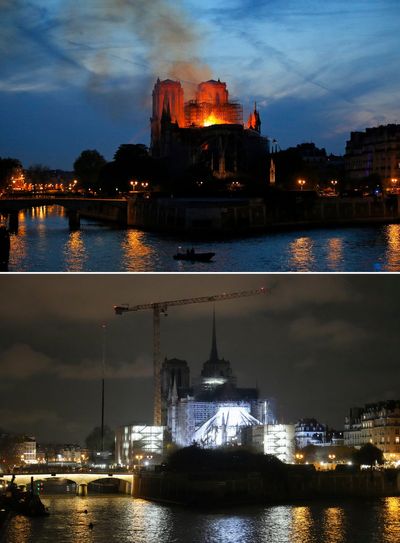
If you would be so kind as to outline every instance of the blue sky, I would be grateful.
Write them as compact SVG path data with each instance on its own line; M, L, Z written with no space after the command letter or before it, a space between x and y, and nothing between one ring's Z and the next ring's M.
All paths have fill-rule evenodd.
M330 152L342 153L350 131L391 122L400 122L398 99L400 88L400 73L398 66L400 7L398 0L296 0L85 0L0 0L0 123L0 156L19 157L25 166L35 163L68 169L82 150L96 148L109 160L121 143L149 143L149 118L151 114L151 92L156 76L183 79L188 94L195 83L213 77L227 82L231 96L242 101L246 117L255 99L260 107L263 134L277 139L282 148L306 141L313 141Z

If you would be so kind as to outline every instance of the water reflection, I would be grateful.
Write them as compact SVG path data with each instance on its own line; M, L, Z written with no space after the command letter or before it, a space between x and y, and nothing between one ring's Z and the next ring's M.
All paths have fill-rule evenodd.
M324 518L324 525L325 537L324 541L331 543L344 543L346 540L346 533L344 525L344 513L342 508L338 507L327 507L325 511Z
M400 271L400 224L394 224L392 225L387 225L384 231L387 243L386 247L385 256L386 262L385 269L388 271Z
M314 531L314 522L311 513L310 507L293 507L292 512L292 519L290 539L290 543L312 543L317 542L314 536L313 529Z
M269 541L277 543L292 541L289 527L291 526L292 518L292 506L278 506L274 507L269 507L265 509L265 511L260 529L261 541Z
M126 231L126 234L121 244L123 253L122 258L122 264L124 270L131 271L144 271L148 270L153 250L150 246L145 244L145 236L144 232L130 229Z
M335 237L329 240L327 246L328 253L327 257L329 265L332 270L336 270L341 268L343 257L343 239Z
M73 271L77 272L85 270L85 264L88 257L82 235L81 231L74 231L69 234L69 237L65 245L64 251L66 267L66 271Z
M25 271L25 267L24 264L26 260L27 254L27 233L26 216L24 212L20 212L18 215L18 234L10 234L10 261L9 263L10 269L20 269L21 271Z
M398 543L400 540L400 502L399 498L393 497L389 497L384 500L384 520L382 524L383 534L384 539L385 543Z
M94 542L99 543L127 542L144 543L337 543L397 543L400 539L400 497L377 500L349 500L333 506L316 502L302 506L287 505L263 507L252 506L231 508L221 512L207 512L179 507L157 504L120 495L76 497L65 496L44 496L43 500L50 509L51 515L43 519L18 516L13 517L4 540L8 543L35 543L39 542L76 543ZM88 529L91 521L94 526L93 530Z
M312 269L314 261L313 250L313 240L309 237L299 237L290 243L289 247L290 257L290 269L300 271L308 271Z
M118 229L86 219L81 219L81 229L71 234L64 208L58 206L42 207L19 213L19 231L12 235L9 271L96 271L100 272L117 271L158 272L239 272L334 271L400 271L400 225L324 230L311 230L303 232L287 232L268 234L251 238L206 241L186 240L185 245L195 247L199 251L213 250L216 254L212 263L191 263L174 261L172 257L182 240L132 229Z

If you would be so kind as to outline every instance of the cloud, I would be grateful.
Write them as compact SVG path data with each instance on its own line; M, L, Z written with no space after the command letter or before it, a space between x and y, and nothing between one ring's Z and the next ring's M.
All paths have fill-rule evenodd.
M361 298L345 277L335 276L315 276L305 275L289 276L271 276L272 287L270 296L266 305L268 309L274 312L286 312L293 309L297 309L304 304L311 306L323 306L331 304L335 305L346 302L350 300L354 303Z
M72 363L66 363L58 359L52 358L43 353L39 352L28 345L19 343L11 346L0 353L0 378L5 379L23 380L38 376L50 375L61 379L87 381L102 379L102 365L100 360L85 359ZM107 363L105 375L108 379L150 378L153 374L153 365L150 357L140 356L132 362L121 362Z
M18 411L14 409L0 409L0 420L5 421L8 429L12 429L14 425L17 426L22 426L24 425L28 427L39 423L52 424L58 424L62 422L61 418L54 410L38 409L33 408L25 411Z
M0 354L0 377L4 379L10 378L19 379L27 379L33 376L53 372L53 367L51 358L42 353L36 351L26 344L14 344Z
M139 357L131 363L123 362L119 362L111 364L107 363L105 370L105 379L151 378L153 374L153 365L150 357ZM59 364L56 368L56 376L62 379L83 380L98 380L102 378L102 364L97 360L90 360L86 359L75 365Z
M326 349L343 347L358 343L364 340L368 337L364 330L357 326L347 321L338 319L325 322L320 321L313 317L302 317L293 321L289 327L289 333L293 339L306 342L310 345L315 344L319 346L323 345Z

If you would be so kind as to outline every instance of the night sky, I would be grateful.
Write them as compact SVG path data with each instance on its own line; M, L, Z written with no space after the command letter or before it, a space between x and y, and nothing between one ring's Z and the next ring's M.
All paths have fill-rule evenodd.
M398 0L284 0L150 0L0 0L0 124L0 156L11 156L21 159L25 167L37 162L55 168L72 169L73 162L83 149L96 149L110 160L121 143L149 143L149 118L151 114L151 92L156 78L181 78L188 93L195 83L211 78L226 80L232 98L238 99L244 104L245 120L256 99L261 112L263 134L277 139L282 148L306 141L313 141L330 152L343 153L350 131L380 124L399 121L398 104L400 73L398 66L400 9Z
M36 435L39 441L81 442L94 426L100 424L100 389L102 346L102 322L107 322L106 341L106 421L112 428L132 421L152 423L152 315L150 310L115 317L112 305L123 303L137 304L238 291L264 286L272 289L270 294L215 303L219 356L230 360L240 386L258 386L262 395L274 400L278 421L294 422L301 417L317 417L320 421L340 428L350 407L370 402L400 397L398 360L399 306L400 283L396 275L189 275L126 274L54 275L10 275L2 277L0 288L2 307L0 346L0 425L8 430ZM186 359L190 365L192 378L198 377L202 364L209 356L211 340L212 303L171 307L166 318L162 318L161 346L163 355Z

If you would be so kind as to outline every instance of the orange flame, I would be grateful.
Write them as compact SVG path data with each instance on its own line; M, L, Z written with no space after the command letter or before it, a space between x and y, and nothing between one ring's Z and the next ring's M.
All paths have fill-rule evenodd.
M203 125L205 127L207 127L212 125L221 124L227 124L227 121L223 119L218 117L213 113L212 113L204 120Z

